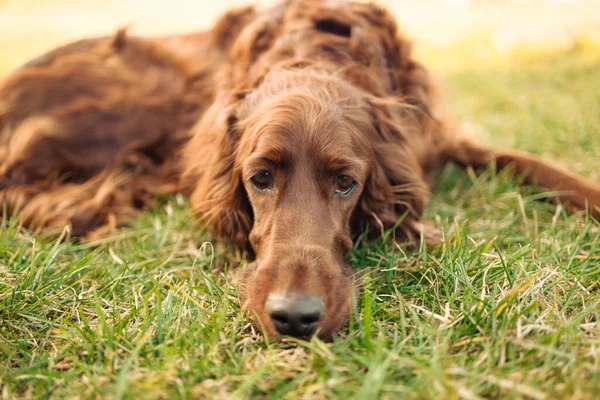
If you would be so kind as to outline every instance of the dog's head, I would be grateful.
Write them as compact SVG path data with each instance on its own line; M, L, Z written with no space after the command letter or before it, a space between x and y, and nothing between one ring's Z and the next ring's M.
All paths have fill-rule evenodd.
M399 201L398 192L389 178L390 168L410 169L410 155L405 155L398 137L386 144L385 136L394 135L383 124L389 125L393 119L383 106L375 106L368 95L337 77L309 71L272 71L253 92L242 99L220 98L201 123L197 136L188 147L188 156L197 170L199 178L193 189L192 202L219 234L250 247L256 257L245 273L241 288L243 306L269 336L286 335L305 337L316 333L325 339L342 328L347 321L353 297L359 292L346 256L351 249L353 236L370 227L376 230L393 225L408 207ZM406 196L404 202L411 201L410 207L421 206Z

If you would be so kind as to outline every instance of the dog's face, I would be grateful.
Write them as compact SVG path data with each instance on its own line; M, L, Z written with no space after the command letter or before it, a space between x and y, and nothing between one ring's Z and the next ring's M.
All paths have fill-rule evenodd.
M353 298L358 292L346 256L352 246L351 231L351 219L370 173L370 145L359 129L347 120L341 107L332 102L307 94L290 94L277 96L254 109L243 123L243 132L235 165L253 211L253 224L249 239L257 259L249 266L241 285L243 307L254 317L258 327L271 336L286 335L305 337L315 334L326 339L346 325Z

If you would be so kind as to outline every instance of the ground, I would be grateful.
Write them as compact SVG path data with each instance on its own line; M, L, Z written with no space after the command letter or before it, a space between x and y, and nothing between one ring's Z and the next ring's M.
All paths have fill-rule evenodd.
M289 339L269 344L251 326L238 305L235 272L244 261L243 254L217 246L199 223L195 224L187 200L175 196L100 243L80 244L67 238L44 239L3 220L0 235L0 397L111 398L403 398L475 399L479 398L592 399L600 397L600 225L582 213L572 214L548 201L548 196L492 169L480 175L452 167L445 168L426 216L445 231L443 246L407 250L384 239L357 247L349 257L365 286L364 295L354 310L349 327L330 343ZM490 144L528 150L600 181L600 47L594 37L580 32L558 46L522 45L501 46L495 33L461 37L443 46L417 46L417 50L444 82L448 108L471 134ZM2 71L14 67L22 55L15 55Z

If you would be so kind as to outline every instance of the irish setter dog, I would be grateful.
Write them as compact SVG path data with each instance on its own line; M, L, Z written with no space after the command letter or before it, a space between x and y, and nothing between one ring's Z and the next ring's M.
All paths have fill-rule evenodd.
M185 36L161 38L135 38L121 31L112 37L85 40L58 49L28 63L4 80L0 88L0 195L7 210L28 227L50 231L69 226L73 234L90 240L127 221L138 210L149 206L158 194L180 192L188 195L200 218L220 237L251 250L254 260L247 270L240 290L243 307L268 336L330 337L346 324L353 296L358 292L346 257L357 235L395 229L396 241L438 240L435 229L420 222L437 170L449 161L478 168L494 163L500 168L512 164L514 173L541 187L560 191L559 200L590 211L596 218L600 216L600 185L524 153L491 149L461 137L436 106L435 91L428 70L413 57L410 43L399 34L393 16L377 5L342 1L288 1L267 10L241 9L226 14L207 32Z

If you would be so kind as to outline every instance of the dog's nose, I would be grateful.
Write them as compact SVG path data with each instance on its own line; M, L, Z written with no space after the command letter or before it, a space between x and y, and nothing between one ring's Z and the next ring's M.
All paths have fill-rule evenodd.
M280 334L298 337L304 337L313 334L325 312L325 306L323 298L319 296L312 296L293 294L271 294L268 298L266 304L266 310L275 327Z

